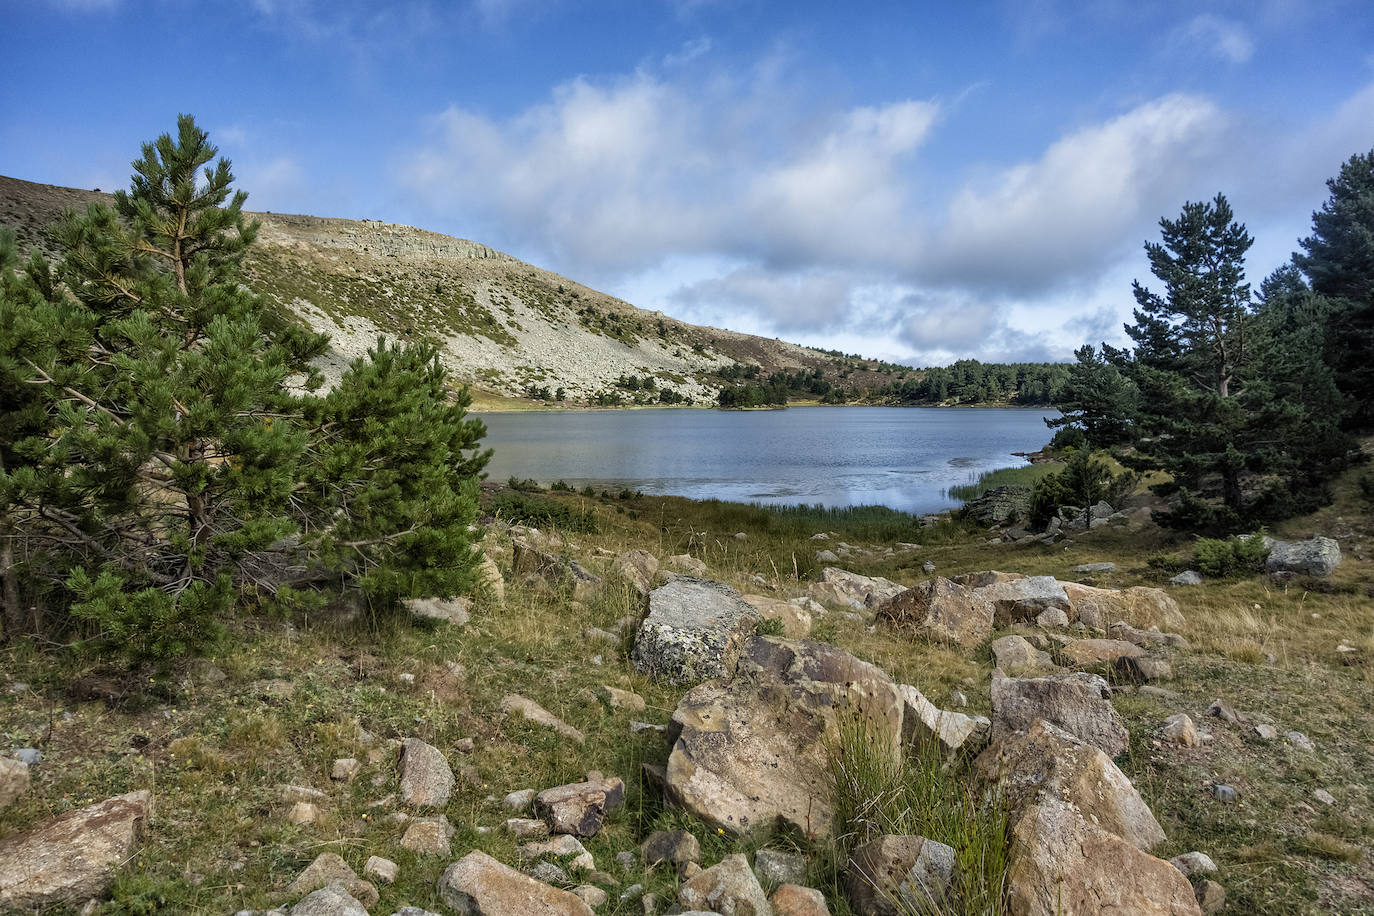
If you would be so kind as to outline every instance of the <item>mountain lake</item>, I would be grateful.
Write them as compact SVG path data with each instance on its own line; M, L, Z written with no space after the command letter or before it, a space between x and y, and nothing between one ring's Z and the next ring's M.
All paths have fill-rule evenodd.
M819 504L828 507L880 505L915 513L935 512L961 504L946 493L949 487L974 481L982 471L1025 463L1011 453L1037 451L1052 438L1043 418L1055 415L1052 410L971 408L795 407L784 410L729 411L685 409L497 412L477 414L489 430L483 444L495 450L487 469L489 480L533 479L545 485L561 480L574 487L631 488L651 494L776 505Z

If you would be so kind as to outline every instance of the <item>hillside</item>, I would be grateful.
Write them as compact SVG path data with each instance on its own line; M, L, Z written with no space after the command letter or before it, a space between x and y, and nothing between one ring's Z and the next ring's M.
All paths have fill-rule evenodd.
M533 389L548 389L548 401L562 388L567 404L678 402L667 390L695 404L712 402L725 382L717 373L732 366L758 366L759 374L817 370L849 396L882 387L909 375L905 367L833 355L802 346L716 328L691 325L655 311L648 311L478 243L391 223L254 212L263 225L244 267L254 289L304 322L331 335L333 345L322 369L332 379L382 334L408 340L431 340L454 377L478 391L504 397L530 399ZM67 210L110 199L110 194L36 183L0 176L0 226L14 229L21 251L43 244L43 229ZM654 378L653 392L616 385L627 376Z

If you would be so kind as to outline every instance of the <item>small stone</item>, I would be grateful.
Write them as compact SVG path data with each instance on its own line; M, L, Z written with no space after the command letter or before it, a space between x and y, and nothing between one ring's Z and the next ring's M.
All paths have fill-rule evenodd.
M1336 804L1336 800L1326 789L1318 788L1313 793L1314 798L1325 805L1332 806Z
M551 729L579 744L585 743L585 737L581 732L554 716L540 705L529 699L517 694L504 696L499 705L504 715L518 714L528 721Z
M361 772L362 766L361 762L354 758L341 758L334 761L331 770L331 780L338 782L350 782Z
M38 749L27 747L17 749L12 752L12 756L29 767L36 767L41 763L43 755Z
M1303 733L1295 731L1291 731L1284 734L1287 741L1296 748L1303 751L1310 752L1315 751L1315 744Z
M442 753L420 739L411 737L403 741L400 765L400 795L407 804L443 809L448 803L455 780L453 772Z
M285 889L289 896L302 896L334 884L338 884L365 907L375 906L380 897L372 884L359 878L342 858L335 853L322 853Z
M604 779L598 774L588 774L595 777L583 782L551 788L539 793L534 800L535 814L545 820L552 832L589 837L599 832L607 812L617 808L624 803L624 784L619 778Z
M1209 715L1220 718L1229 723L1234 724L1241 724L1247 720L1234 710L1224 699L1218 698L1213 701L1208 710Z
M475 749L475 742L473 738L468 737L461 739L455 743L455 750L461 753L468 754L472 753Z
M621 851L616 854L616 861L623 871L629 871L635 868L638 861L634 853L630 851Z
M1228 804L1236 802L1239 797L1235 788L1231 786L1223 784L1217 784L1212 787L1213 796L1219 801Z
M310 893L298 902L290 911L291 916L367 916L367 908L342 884L334 883Z
M368 879L389 885L394 883L398 875L398 864L388 859L374 855L369 858L363 867L363 876Z
M401 840L401 847L421 855L430 855L447 856L451 853L451 839L455 831L444 814L436 817L416 818L410 823Z
M699 862L701 857L700 844L696 837L688 831L657 831L650 835L641 846L641 855L646 866L651 867L665 861L676 866L688 862Z
M590 871L595 870L594 858L575 836L564 834L550 840L523 844L518 849L519 856L523 859L535 859L549 855L565 860L566 864L577 870Z
M666 733L666 726L658 724L636 721L631 721L629 725L629 730L632 735L637 735L649 732L654 732L660 734Z
M311 787L287 784L280 784L276 787L282 803L309 802L322 803L328 800L327 794Z
M528 811L537 792L533 789L522 789L507 794L502 800L502 806L511 811Z
M296 802L287 813L287 819L290 823L300 826L306 826L318 823L323 818L317 805L311 802Z
M1194 570L1187 570L1169 579L1169 584L1178 587L1199 586L1203 584L1203 579L1200 573Z
M681 885L678 891L678 903L686 910L711 910L724 916L744 916L770 913L770 908L767 899L745 856L740 853L724 856L718 864L702 871Z
M511 818L506 820L504 825L507 832L518 838L526 838L545 837L549 835L549 827L544 821L535 819L521 818Z
M556 864L551 862L542 861L535 864L529 871L530 876L547 884L564 885L571 883L570 875Z
M1196 727L1192 719L1186 713L1179 713L1170 716L1165 720L1162 732L1164 738L1173 743L1185 747L1196 747L1200 742Z
M937 568L935 562L927 560L922 564L922 571L928 575L933 574Z
M1186 877L1215 872L1217 871L1217 866L1211 858L1202 852L1194 851L1173 858L1169 861Z
M968 704L968 700L965 694L958 690L952 690L950 696L950 705L960 707L966 707Z
M572 892L588 905L594 909L604 905L608 899L607 891L593 885L585 884L574 888Z
M398 675L398 681L403 685L408 687L414 685L416 680L414 673L405 672Z
M21 760L0 757L0 809L5 808L21 796L28 790L30 783L29 766Z
M1196 898L1204 916L1212 916L1224 909L1226 901L1226 893L1223 886L1213 880L1204 880L1196 886L1195 891Z
M603 685L596 690L596 696L607 706L612 709L623 709L633 712L643 711L646 707L645 699L635 693Z
M1255 726L1255 731L1258 737L1266 741L1271 741L1276 739L1278 734L1277 730L1274 726L1267 724L1259 724Z

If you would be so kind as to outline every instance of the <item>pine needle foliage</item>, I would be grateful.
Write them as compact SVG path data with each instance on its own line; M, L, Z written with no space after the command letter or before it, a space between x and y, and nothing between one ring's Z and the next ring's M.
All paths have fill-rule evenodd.
M486 455L474 451L483 427L463 418L465 399L450 400L433 353L378 345L325 399L313 395L321 380L311 361L323 352L328 339L282 319L240 282L239 262L258 231L242 210L247 194L231 190L233 171L189 115L178 118L177 130L143 146L129 190L63 219L51 231L62 258L53 266L36 254L20 269L11 239L0 239L0 529L0 591L6 633L73 632L90 648L121 653L133 665L165 662L212 646L231 610L244 601L326 581L387 601L418 592L452 594L464 586L473 561L466 527L475 513L474 482Z

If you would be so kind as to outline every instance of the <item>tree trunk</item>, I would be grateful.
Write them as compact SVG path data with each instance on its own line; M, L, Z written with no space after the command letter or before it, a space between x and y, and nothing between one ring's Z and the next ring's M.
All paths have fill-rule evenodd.
M22 611L14 566L14 551L13 542L7 530L0 533L0 605L3 605L3 629L0 629L0 642L15 638L23 629Z

